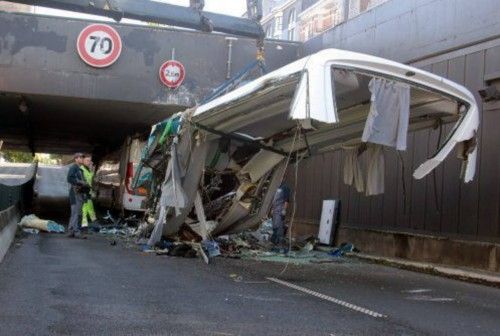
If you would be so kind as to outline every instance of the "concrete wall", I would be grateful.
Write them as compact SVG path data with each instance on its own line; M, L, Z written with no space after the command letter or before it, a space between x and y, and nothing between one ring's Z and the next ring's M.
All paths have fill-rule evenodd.
M91 68L81 60L76 49L77 38L82 29L93 22L82 20L0 12L0 113L0 134L5 141L4 148L55 153L70 153L76 151L94 151L97 147L100 152L109 152L122 144L126 135L147 131L151 125L186 107L196 105L209 93L227 79L228 53L227 35L144 26L109 23L117 30L121 37L123 46L121 55L113 65L102 69ZM273 70L298 58L301 45L284 41L273 41L265 43L267 68ZM256 59L256 41L248 38L238 38L233 43L230 77ZM178 89L169 89L159 81L159 71L161 64L171 58L175 48L175 59L185 64L186 78ZM19 107L24 101L28 111L22 112ZM254 71L249 78L261 75L259 71Z
M390 0L340 25L309 41L305 45L305 53L311 53L326 48L336 48L362 52L405 63L409 63L454 49L459 49L469 45L500 36L499 3L495 0L418 0L410 1Z
M17 224L19 221L19 215L17 207L13 206L5 210L0 211L0 263L1 263L14 239L17 228Z
M297 216L309 232L319 223L322 199L335 198L342 201L341 219L342 225L357 228L419 233L484 241L500 242L500 222L499 213L500 195L498 145L500 138L496 129L500 122L500 102L482 103L477 91L486 85L487 80L500 75L500 8L497 1L437 0L396 1L391 0L327 32L323 35L305 44L305 50L309 53L325 48L335 47L372 54L411 64L465 85L475 94L481 108L481 124L478 136L479 142L479 159L475 181L465 185L459 180L460 168L459 160L452 155L436 170L435 181L432 174L421 180L414 180L411 175L413 170L435 151L438 139L438 130L425 130L411 134L408 139L409 148L403 155L403 164L394 151L386 151L385 195L366 197L341 182L343 154L339 152L329 153L306 160L300 164L297 197ZM406 202L403 191L403 184L406 189ZM447 126L444 135L451 130Z
M227 50L226 35L119 24L112 24L121 36L123 44L122 53L116 63L105 69L97 69L87 66L79 57L76 51L76 41L80 31L91 22L81 20L6 13L0 13L0 91L47 95L123 101L141 103L192 105L212 89L226 80ZM183 63L186 69L186 78L182 87L176 91L169 90L161 84L158 78L158 72L162 63L171 58L173 49L175 49L175 58ZM282 66L297 58L299 45L285 42L271 42L266 44L266 59L269 69L274 69ZM255 59L256 45L255 39L239 38L234 42L232 68L234 74Z
M357 228L343 227L339 229L337 241L342 242L350 242L367 254L376 254L384 257L408 259L414 261L430 263L443 264L453 266L462 266L494 272L500 272L500 244L488 243L438 237L429 235L407 234L396 232L373 230L365 230Z

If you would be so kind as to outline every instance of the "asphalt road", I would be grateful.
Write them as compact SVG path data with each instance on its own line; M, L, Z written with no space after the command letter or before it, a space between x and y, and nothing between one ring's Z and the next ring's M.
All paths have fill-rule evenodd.
M289 265L282 275L284 265L277 263L217 258L213 264L205 265L200 259L186 259L146 254L122 245L112 246L103 237L93 236L88 240L73 240L60 235L41 234L24 238L13 247L0 267L0 335L360 335L500 335L500 290L438 277L345 259L332 264ZM274 278L284 283L276 283L267 278Z

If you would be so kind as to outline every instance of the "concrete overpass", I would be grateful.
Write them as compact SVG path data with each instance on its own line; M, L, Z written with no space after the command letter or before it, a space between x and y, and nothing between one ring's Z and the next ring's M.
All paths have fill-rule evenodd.
M111 24L121 36L123 46L121 55L115 63L109 67L100 69L90 67L81 60L77 52L76 43L79 32L92 22L82 20L0 12L0 136L4 141L4 148L55 153L66 153L78 150L90 150L104 153L115 148L122 142L125 135L146 130L152 124L183 108L194 105L214 88L226 80L228 74L233 75L255 59L257 41L247 38L238 38L233 43L231 60L228 56L228 35L135 25ZM297 58L300 52L300 44L278 41L267 41L265 45L267 67L271 70L282 66ZM186 77L181 87L174 90L168 88L161 83L158 77L159 68L163 62L170 59L175 49L175 59L183 63L186 69Z

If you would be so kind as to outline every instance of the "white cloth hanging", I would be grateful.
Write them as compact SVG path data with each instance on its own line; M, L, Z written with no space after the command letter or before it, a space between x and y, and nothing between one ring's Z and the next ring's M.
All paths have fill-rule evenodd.
M152 233L148 241L148 245L153 246L160 241L163 233L163 229L166 223L167 212L171 210L168 209L174 208L177 216L181 213L180 209L185 208L187 201L187 197L182 187L181 178L181 169L179 165L179 161L177 147L178 138L176 137L171 145L170 158L166 171L164 180L162 185L160 201L158 205L159 214Z
M167 167L167 175L169 171L171 175L167 177L167 181L163 184L162 188L162 192L161 196L160 203L162 207L171 207L175 209L176 216L179 216L181 212L180 208L181 209L185 208L187 203L187 197L182 187L181 176L181 170L179 165L177 149L177 138L175 138L171 146L171 156L169 164L169 167Z
M343 179L345 184L352 186L353 184L358 192L364 192L364 187L363 176L361 166L358 157L359 151L361 144L355 145L342 145L345 155L343 171Z
M369 82L369 87L371 94L371 104L370 109L362 136L362 141L394 147L398 150L405 150L407 138L410 108L410 85L399 83L384 79L374 78Z
M155 223L155 225L151 235L148 241L148 246L153 246L160 241L163 234L163 230L165 223L167 211L165 207L160 206L159 209L159 215Z
M369 144L366 152L367 158L367 166L366 189L366 195L369 196L383 194L384 192L385 165L383 145Z

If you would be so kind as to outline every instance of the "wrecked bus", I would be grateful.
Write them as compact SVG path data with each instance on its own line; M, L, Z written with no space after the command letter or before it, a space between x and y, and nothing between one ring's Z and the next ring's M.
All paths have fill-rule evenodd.
M476 134L479 122L478 107L473 95L461 85L422 70L377 57L335 49L327 49L301 59L263 76L203 105L186 110L154 126L141 162L152 169L152 186L148 211L151 234L148 244L152 245L164 235L173 235L184 225L188 225L203 238L237 232L257 227L268 214L275 191L279 186L287 168L296 169L295 163L306 157L328 151L343 150L344 154L343 181L369 196L384 192L384 152L388 150L405 151L408 133L427 128L443 127L448 124L453 125L450 132L441 140L438 150L414 171L413 177L420 180L438 166L455 148L463 163L461 177L465 183L471 181L475 173L477 151ZM359 155L366 155L368 164L365 172L359 163Z
M136 135L127 138L121 148L104 159L96 171L95 180L95 186L97 194L97 200L100 205L109 209L113 209L121 211L144 212L147 208L147 198L149 194L152 176L151 168L146 167L142 168L139 173L137 170L140 164L142 153L147 143L142 136ZM136 174L137 176L137 181L133 181Z

